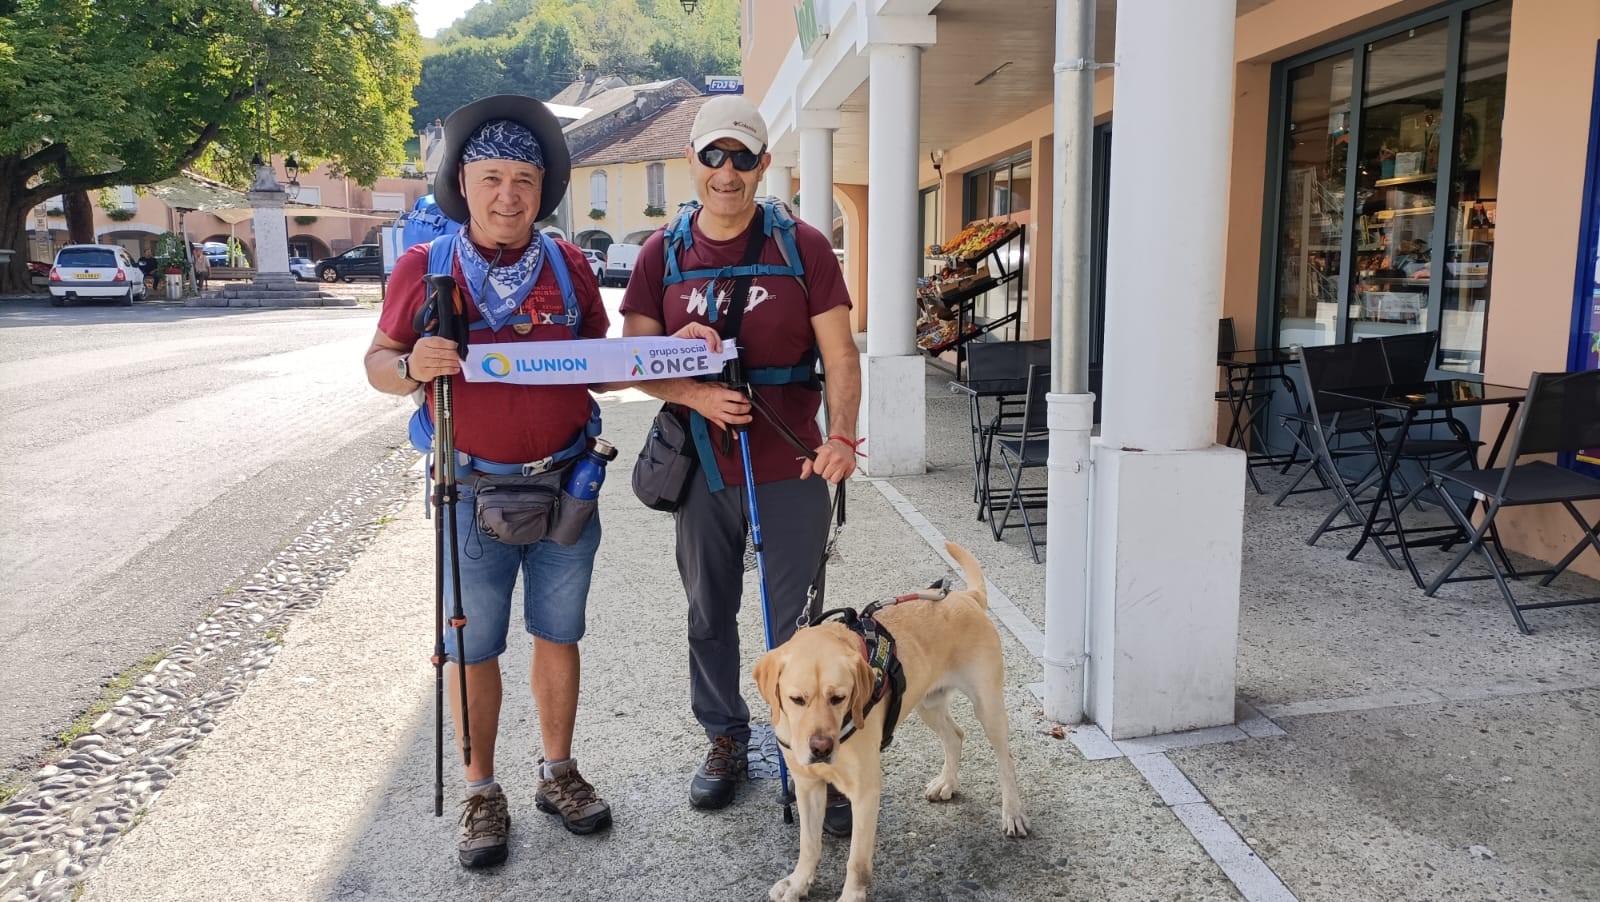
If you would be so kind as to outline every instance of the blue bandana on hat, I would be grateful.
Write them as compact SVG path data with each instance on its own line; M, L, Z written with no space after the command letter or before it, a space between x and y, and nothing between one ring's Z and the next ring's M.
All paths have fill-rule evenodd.
M486 122L475 130L465 143L459 160L462 165L483 160L507 160L526 163L544 169L544 159L541 145L530 130L519 123L504 118Z
M537 279L542 263L542 245L538 240L532 241L517 262L506 266L493 266L469 240L457 240L456 259L472 291L472 299L493 330L498 331L523 304ZM519 123L505 119L487 121L472 133L463 148L460 159L461 165L484 160L509 160L544 168L542 148L531 131Z

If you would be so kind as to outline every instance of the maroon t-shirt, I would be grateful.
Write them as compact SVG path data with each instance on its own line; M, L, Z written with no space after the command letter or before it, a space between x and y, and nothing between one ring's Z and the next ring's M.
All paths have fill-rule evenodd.
M796 221L795 238L805 282L790 276L755 276L737 337L745 369L796 365L816 343L810 318L840 306L850 307L850 299L830 243L816 228ZM665 268L663 231L656 231L644 243L620 307L623 314L640 314L660 322L669 335L691 322L710 323L707 313L707 278L689 279L662 289ZM798 477L801 471L801 454L757 411L751 429L752 466L758 485ZM800 385L757 386L755 390L810 449L823 443L816 421L822 393ZM730 240L714 241L699 231L696 212L692 246L678 263L681 272L737 266L743 261L749 230ZM742 459L736 444L724 455L720 431L712 424L712 444L724 482L743 485ZM776 239L766 240L760 262L783 267L786 263ZM718 323L727 315L732 279L718 280Z
M455 414L455 444L463 452L501 463L519 463L541 459L568 446L589 421L591 396L584 385L519 385L495 382L470 382L462 377L453 379ZM425 283L429 256L427 243L409 249L395 262L377 327L390 338L410 347L420 337L413 325L415 314L426 298ZM580 338L604 337L610 324L587 260L576 247L557 239L571 277L580 312ZM537 323L537 317L529 335L519 335L511 323L496 332L486 328L470 331L469 344L569 340L574 338L570 325ZM551 262L547 259L520 312L563 314L565 307ZM469 324L482 320L458 266L452 272L462 290ZM501 265L513 263L521 257L521 251L506 251ZM479 251L491 260L496 250L479 246ZM433 385L426 386L431 410Z

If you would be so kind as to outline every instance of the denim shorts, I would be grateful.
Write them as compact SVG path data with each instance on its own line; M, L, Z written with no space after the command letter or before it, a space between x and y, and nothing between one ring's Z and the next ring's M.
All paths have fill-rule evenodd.
M585 633L585 614L595 555L602 536L598 510L585 527L577 543L565 547L547 539L528 545L507 545L479 532L474 514L475 496L470 487L463 486L457 506L457 542L464 613L465 663L471 665L494 659L506 651L512 596L519 573L523 582L523 616L527 633L557 644L575 644ZM450 659L460 662L464 658L457 652L455 630L447 624L455 608L447 554L445 562L445 647Z

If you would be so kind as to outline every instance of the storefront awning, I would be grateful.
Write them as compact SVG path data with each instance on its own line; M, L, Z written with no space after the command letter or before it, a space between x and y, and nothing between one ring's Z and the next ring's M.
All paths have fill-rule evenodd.
M146 186L146 190L176 209L201 211L218 214L220 218L236 222L249 218L249 204L244 192L215 181L185 171L174 177ZM221 212L235 210L243 208L245 215L236 220L221 216Z
M397 212L391 213L363 213L315 205L294 204L285 204L285 214L291 216L313 216L331 218L353 219L390 220L398 218L401 214ZM247 210L245 218L249 218Z

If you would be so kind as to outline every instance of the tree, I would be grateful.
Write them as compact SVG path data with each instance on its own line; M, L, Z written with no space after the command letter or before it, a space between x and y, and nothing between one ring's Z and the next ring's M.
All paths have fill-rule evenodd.
M0 247L20 248L28 209L45 199L120 184L142 185L168 178L191 166L240 185L251 178L249 158L255 150L295 152L306 158L327 158L359 182L370 184L400 153L409 132L410 93L418 78L420 41L409 7L368 0L16 0L0 4ZM0 292L27 285L24 254L0 274Z
M421 77L414 90L413 129L419 132L436 118L442 119L459 106L476 99L497 93L504 78L503 51L486 40L457 41L438 53L424 58L421 63Z

